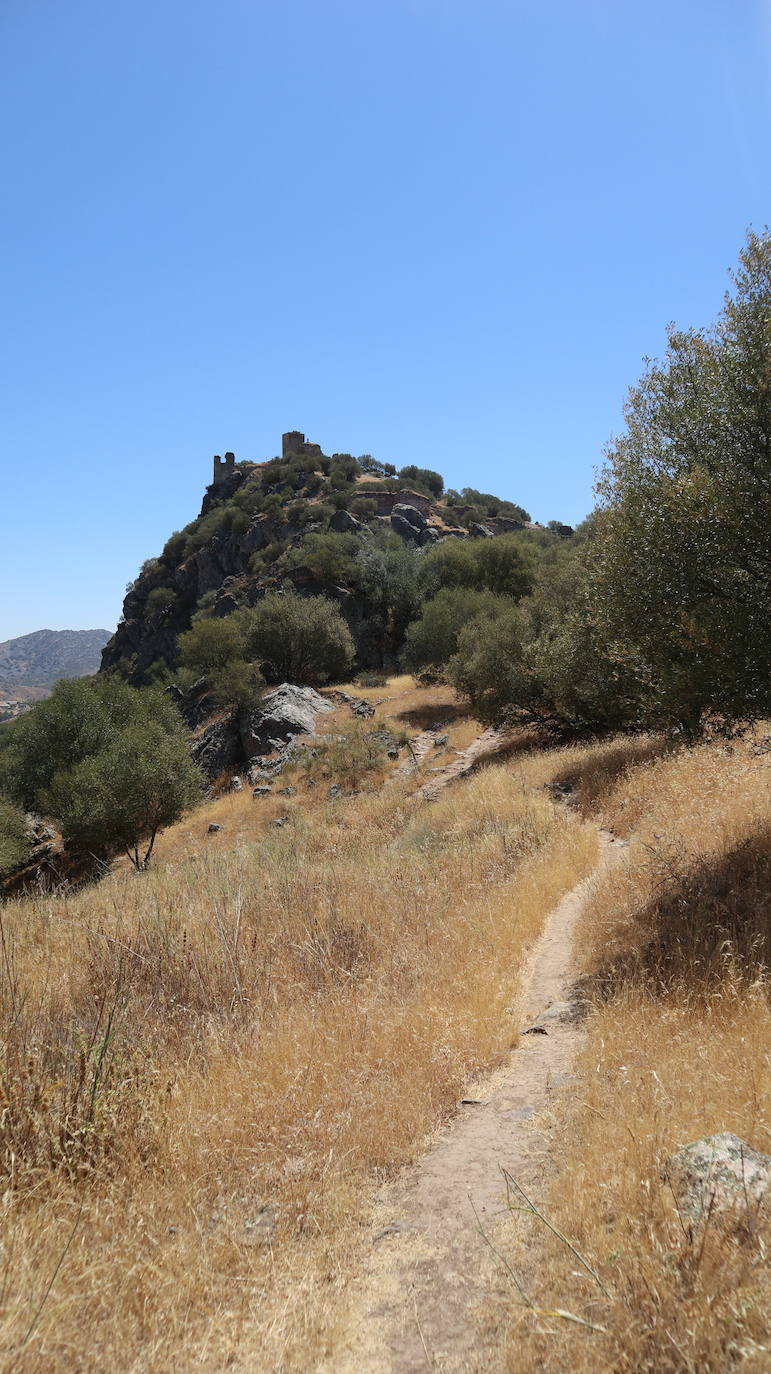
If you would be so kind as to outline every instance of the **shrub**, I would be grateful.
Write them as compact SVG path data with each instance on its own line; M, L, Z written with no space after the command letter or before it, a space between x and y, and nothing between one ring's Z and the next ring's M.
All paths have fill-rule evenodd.
M449 539L428 550L424 556L421 568L421 584L430 596L442 587L465 587L489 591L518 600L532 590L535 576L535 561L533 552L515 533L490 539Z
M353 499L349 505L349 509L352 514L364 522L368 522L375 518L376 511L375 502L362 496Z
M459 634L468 623L480 616L493 614L499 607L499 599L489 592L459 587L442 589L424 605L421 617L410 624L406 634L404 655L407 666L412 670L440 669L457 653Z
M9 745L3 750L0 770L2 786L14 803L58 817L64 836L101 855L122 845L138 868L147 866L157 830L178 818L200 793L200 776L191 761L181 719L166 695L150 689L136 690L116 677L99 676L57 682L50 698L37 704L14 724ZM141 858L139 845L147 845Z
M311 685L345 677L350 670L354 656L354 647L350 632L336 605L324 596L303 598L293 593L270 593L244 616L245 642L248 656L259 661L267 679L272 682L289 681Z
M153 589L149 594L146 604L147 613L152 616L160 616L174 605L177 599L177 593L172 587L162 586Z
M349 788L358 787L367 775L385 766L386 748L383 735L356 723L341 735L322 739L313 751L304 751L303 768L307 776L316 779L321 777Z
M22 863L27 855L30 847L25 818L22 812L8 801L0 798L0 877L11 871Z
M419 488L425 489L428 493L437 497L441 496L444 489L444 481L440 473L413 465L407 465L400 469L398 475L401 480Z
M240 618L231 616L220 618L210 617L197 620L188 631L178 637L178 661L181 667L194 671L197 675L210 676L225 669L234 660L243 656L243 640Z

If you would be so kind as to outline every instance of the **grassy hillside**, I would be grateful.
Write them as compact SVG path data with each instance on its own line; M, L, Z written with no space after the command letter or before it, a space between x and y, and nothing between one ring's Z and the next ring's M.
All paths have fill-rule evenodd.
M541 1314L518 1310L511 1338L510 1371L611 1369L676 1374L768 1369L771 1358L771 1278L767 1262L767 1213L748 1206L730 1226L717 1217L692 1235L664 1178L665 1161L686 1142L726 1130L771 1154L771 1011L768 976L771 935L769 814L771 810L771 759L762 730L741 745L704 745L688 750L662 750L655 740L563 751L558 770L546 755L528 765L543 775L573 781L578 811L630 839L625 861L601 878L577 932L585 987L595 1005L582 1058L580 1085L562 1107L561 1164L550 1198L541 1201L550 1222L577 1248L599 1277L593 1281L569 1247L540 1223L514 1213L503 1234L514 1262L539 1254L530 1296ZM579 1317L579 1322L559 1318L557 1307Z
M139 876L118 865L103 882L77 895L9 903L2 916L7 959L0 974L3 1047L6 1280L0 1307L0 1341L18 1370L223 1368L306 1369L333 1347L344 1317L346 1285L357 1263L357 1225L374 1184L412 1156L430 1130L453 1111L468 1075L502 1058L516 1034L519 971L547 910L595 862L595 832L513 783L509 765L492 766L433 806L410 801L416 778L369 776L357 794L330 801L327 779L293 779L297 795L254 800L248 790L211 803L160 837L156 868ZM372 696L387 697L377 714L415 735L426 718L453 718L448 692L419 692L404 678ZM456 714L447 727L451 745L465 745L479 727Z
M137 875L119 860L102 882L77 894L14 901L3 908L1 1164L5 1175L0 1347L13 1370L309 1370L335 1362L345 1342L349 1300L362 1263L363 1227L374 1188L418 1152L435 1126L451 1118L469 1077L502 1061L519 1036L522 970L547 913L596 864L598 822L631 839L626 856L597 886L579 931L582 967L594 1005L581 1072L562 1108L562 1158L546 1213L599 1273L610 1297L600 1293L570 1251L539 1224L513 1215L501 1244L530 1258L538 1315L507 1304L495 1311L501 1329L511 1326L511 1369L726 1370L767 1368L768 1290L760 1239L714 1230L701 1250L687 1243L659 1170L668 1150L712 1130L733 1129L760 1149L768 1149L771 1115L767 981L769 757L762 742L677 749L650 735L567 749L538 749L532 735L511 736L509 753L429 802L415 798L420 782L480 732L445 688L421 689L403 677L370 692L380 721L413 737L439 722L449 737L414 773L382 757L351 773L358 727L340 712L323 719L331 744L264 798L245 790L208 803L159 837L156 867ZM568 1309L591 1327L542 1315ZM328 795L339 776L344 795Z

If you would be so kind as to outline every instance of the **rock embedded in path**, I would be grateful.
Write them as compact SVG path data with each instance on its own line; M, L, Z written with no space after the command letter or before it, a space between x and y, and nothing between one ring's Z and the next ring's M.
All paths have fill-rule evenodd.
M669 1159L665 1167L664 1175L672 1190L681 1214L697 1222L712 1215L735 1215L737 1220L747 1220L753 1228L762 1203L771 1199L771 1156L761 1153L731 1132L722 1132L689 1143Z

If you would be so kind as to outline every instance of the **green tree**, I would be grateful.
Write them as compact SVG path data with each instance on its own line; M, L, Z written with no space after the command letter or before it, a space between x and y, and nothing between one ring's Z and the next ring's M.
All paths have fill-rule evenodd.
M134 689L117 677L101 676L57 682L50 698L37 704L14 724L0 756L0 787L18 806L56 816L65 836L101 855L124 846L137 867L147 866L158 829L179 817L200 795L200 776L192 764L181 718L167 696L153 689Z
M234 660L243 657L243 638L240 616L233 615L228 617L209 617L196 620L191 629L178 636L178 659L179 665L201 676L211 676L222 671Z
M22 812L9 802L0 797L0 877L17 867L23 862L30 849L30 845L25 818Z
M441 670L457 652L459 637L464 626L480 617L493 615L499 608L499 598L487 591L461 587L445 587L424 604L421 617L410 624L406 632L404 654L406 664L412 671Z
M729 722L756 718L771 711L771 548L768 531L771 524L771 236L750 234L716 325L709 330L670 331L666 358L650 364L627 404L625 434L611 447L601 483L598 533L591 564L593 620L613 660L636 680L644 719L694 732L707 712Z
M311 685L345 677L350 670L354 659L354 647L350 632L336 604L324 596L301 597L293 593L270 593L243 617L247 655L259 662L267 679L272 682L286 681Z
M426 592L431 595L442 587L465 587L489 591L518 600L533 588L535 577L536 553L516 533L493 538L463 539L448 539L427 550L424 556L421 571L421 581Z

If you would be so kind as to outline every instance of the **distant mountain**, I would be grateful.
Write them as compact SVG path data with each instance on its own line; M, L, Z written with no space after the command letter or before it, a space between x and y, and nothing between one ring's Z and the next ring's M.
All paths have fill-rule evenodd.
M0 643L0 695L14 694L16 688L50 688L57 679L79 677L96 673L100 665L101 650L110 638L110 632L104 629L55 631L44 629Z

